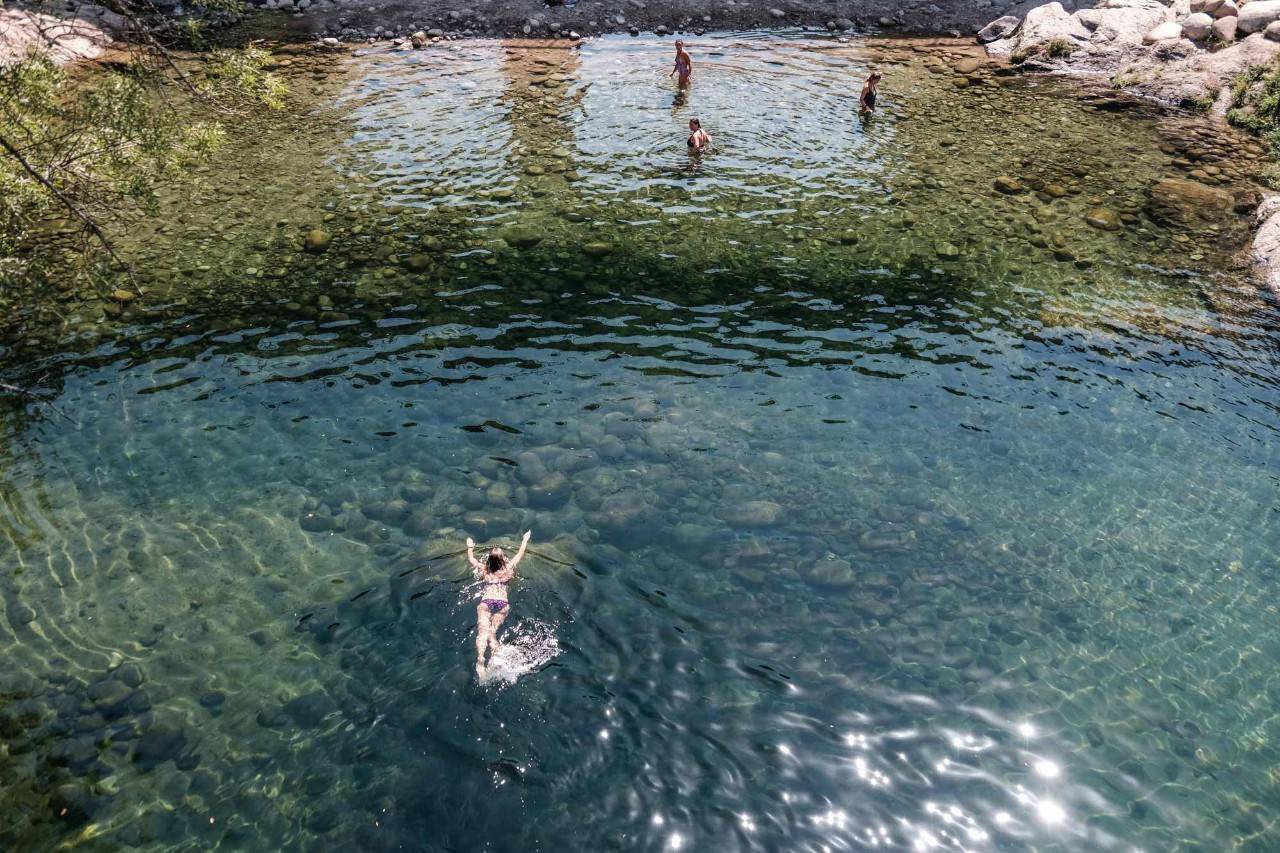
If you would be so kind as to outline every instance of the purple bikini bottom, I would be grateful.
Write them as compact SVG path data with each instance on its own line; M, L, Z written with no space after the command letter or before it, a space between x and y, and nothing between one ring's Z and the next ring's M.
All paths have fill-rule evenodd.
M508 602L504 600L494 599L483 599L481 602L482 605L487 607L490 613L499 613L507 607Z

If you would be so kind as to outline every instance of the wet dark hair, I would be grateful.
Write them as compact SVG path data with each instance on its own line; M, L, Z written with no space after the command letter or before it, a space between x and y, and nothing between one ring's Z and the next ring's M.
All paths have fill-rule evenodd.
M869 75L869 79L878 80L882 78L882 72L874 71Z
M701 129L700 119L695 117L689 120L689 124L696 127L697 129Z
M495 548L488 556L487 561L487 571L490 573L496 573L501 571L506 568L507 562L506 557Z

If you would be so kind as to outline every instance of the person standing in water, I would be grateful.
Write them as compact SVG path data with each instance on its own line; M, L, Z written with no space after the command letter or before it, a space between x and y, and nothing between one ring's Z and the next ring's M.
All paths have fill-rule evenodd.
M474 557L474 542L469 536L466 541L468 560L476 577L484 582L481 600L477 606L476 672L477 678L483 678L487 667L485 653L488 648L491 657L501 647L495 635L509 613L508 585L515 576L515 569L525 555L532 531L526 531L516 554L509 561L500 546L492 548L484 564Z
M879 72L873 71L866 80L861 91L859 103L860 111L863 115L870 115L875 109L877 97L877 88L882 76Z
M692 118L689 122L690 135L687 141L688 148L691 153L700 154L711 144L711 136L701 126L699 118Z
M684 49L684 42L680 40L675 41L676 56L674 66L668 77L678 74L678 86L682 88L688 86L690 80L692 69L692 61L690 56Z

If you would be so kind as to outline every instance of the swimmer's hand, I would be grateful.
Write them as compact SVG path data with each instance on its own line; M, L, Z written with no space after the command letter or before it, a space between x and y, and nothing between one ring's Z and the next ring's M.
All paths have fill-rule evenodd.
M472 549L475 547L475 543L471 537L466 537L466 545L468 549Z
M532 534L530 529L524 533L522 539L522 543L527 543L530 539Z

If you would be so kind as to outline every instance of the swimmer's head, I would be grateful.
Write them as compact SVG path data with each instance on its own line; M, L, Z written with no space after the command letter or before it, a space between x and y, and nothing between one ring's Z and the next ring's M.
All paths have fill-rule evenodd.
M696 131L701 129L700 119L696 118L691 118L689 121L689 127L691 131Z
M502 549L498 547L494 547L490 552L487 559L487 570L491 573L495 573L504 569L507 565L507 561Z
M678 51L683 49L685 43L681 40L675 40L675 46Z
M873 82L877 82L881 79L883 75L877 71L873 71L869 76L869 80Z

